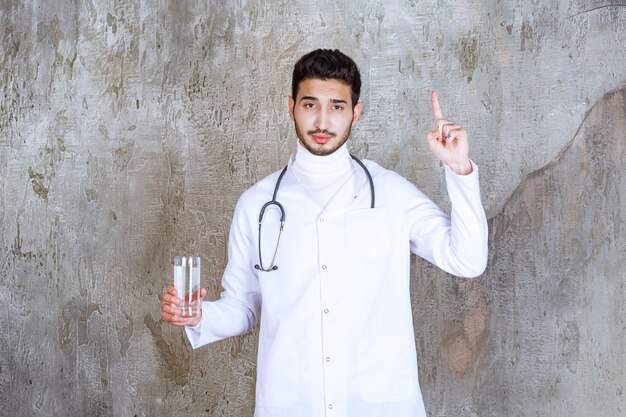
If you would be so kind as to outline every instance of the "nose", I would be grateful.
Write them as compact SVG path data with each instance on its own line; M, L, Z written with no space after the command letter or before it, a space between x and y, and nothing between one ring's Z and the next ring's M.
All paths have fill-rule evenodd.
M329 121L330 117L327 113L326 109L322 108L317 112L316 123L316 128L322 131L327 130L329 130Z

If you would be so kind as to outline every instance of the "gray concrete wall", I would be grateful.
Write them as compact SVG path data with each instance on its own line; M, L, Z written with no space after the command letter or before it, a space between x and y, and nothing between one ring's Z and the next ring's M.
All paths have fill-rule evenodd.
M218 296L230 218L240 191L283 165L296 143L286 107L292 65L300 55L316 47L338 47L355 58L363 73L365 114L353 135L351 151L400 172L446 208L442 169L428 150L422 133L432 125L428 91L438 89L447 117L464 122L472 138L471 155L481 168L483 198L491 226L489 270L479 280L457 280L416 259L412 291L422 387L430 416L626 416L625 386L626 340L626 210L622 204L626 199L626 8L622 2L592 0L463 2L363 0L359 2L243 1L170 2L130 1L0 1L0 416L252 416L257 332L191 351L181 331L160 321L158 298L166 283L173 253L200 253L210 299Z

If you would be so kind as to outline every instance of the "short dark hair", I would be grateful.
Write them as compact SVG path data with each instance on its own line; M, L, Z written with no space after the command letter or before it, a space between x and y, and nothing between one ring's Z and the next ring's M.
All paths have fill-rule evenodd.
M351 87L352 108L359 102L361 83L360 73L356 64L352 59L338 50L322 49L317 49L302 56L297 62L294 67L292 82L292 96L295 101L300 83L306 79L337 80L346 84Z

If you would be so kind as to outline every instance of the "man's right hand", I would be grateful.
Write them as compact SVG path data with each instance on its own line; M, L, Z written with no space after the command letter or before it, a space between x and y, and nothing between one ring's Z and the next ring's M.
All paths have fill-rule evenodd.
M173 285L174 284L169 284L163 294L161 302L161 313L164 320L173 325L180 326L188 326L192 327L197 325L202 319L202 301L206 293L206 288L201 288L200 293L200 297L197 301L199 305L199 314L195 317L190 317L188 318L179 316L180 310L179 306L183 301L177 297L177 292Z

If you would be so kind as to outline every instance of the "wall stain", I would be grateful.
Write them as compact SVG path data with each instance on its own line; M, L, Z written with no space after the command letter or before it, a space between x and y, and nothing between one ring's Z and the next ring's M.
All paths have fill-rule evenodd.
M99 198L100 178L99 174L99 170L98 157L89 152L87 159L85 163L86 178L85 191L85 195L87 202L92 202L97 203Z
M258 325L247 333L243 335L230 338L231 345L230 346L229 353L232 359L236 359L241 356L241 353L245 351L251 344L256 347L258 343ZM254 371L255 376L256 374L256 369L253 365ZM241 357L245 360L245 354Z
M31 184L33 190L41 199L46 200L48 196L49 188L44 185L44 175L38 172L33 170L31 166L29 166L28 171Z
M55 117L48 127L48 139L46 145L40 148L39 156L42 158L45 164L45 174L37 171L30 166L28 169L29 179L34 193L43 200L47 200L49 194L51 181L55 177L58 164L64 160L64 154L68 148L64 138L68 128L68 118L65 114L65 109L55 113Z
M129 163L133 156L134 147L135 143L132 139L123 143L112 151L113 159L113 164L116 168L117 172L122 172L127 170Z
M118 340L120 344L120 357L126 357L127 351L130 345L130 340L133 334L134 328L133 323L132 316L124 311L121 311L126 319L127 323L126 325L122 326L119 324L119 320L116 321L116 332Z
M61 349L68 357L72 357L75 353L74 346L84 346L90 344L88 333L88 323L89 319L93 313L97 312L103 314L98 304L87 301L86 293L80 297L72 297L71 301L65 304L61 312L61 322L58 328L59 341Z
M460 324L453 324L453 327L457 329L443 341L443 350L444 358L449 367L455 372L462 375L468 373L476 361L485 343L487 334L487 324L490 314L488 303L484 289L479 282L474 283L470 281L459 285L464 286L469 286L469 290L467 289L459 290L459 293L467 294L466 304L469 306L461 316Z
M74 64L77 57L77 50L75 44L70 47L69 55L65 59L63 66L63 72L65 76L68 80L73 80L73 74Z
M541 42L543 38L543 34L526 19L524 19L521 26L520 33L520 50L534 52L539 50Z
M108 358L107 345L100 345L99 357L100 377L100 388L101 392L105 392L108 390L109 380L109 373Z
M111 28L112 33L115 34L117 33L117 20L111 13L107 13L106 20L107 26Z
M14 242L12 246L12 253L17 257L25 258L30 261L37 256L31 251L23 252L22 247L23 241L21 235L19 222L16 222L16 235L14 239Z
M566 324L564 330L563 328L560 335L561 349L561 358L565 363L570 372L575 373L577 372L577 365L580 360L579 348L580 344L580 331L576 322L571 321Z
M40 45L49 47L51 52L50 56L54 57L49 64L50 69L47 95L51 97L54 93L54 83L57 78L56 75L59 68L63 69L67 74L68 70L64 61L64 57L59 50L60 45L62 41L65 41L65 36L60 24L58 16L54 15L49 21L49 24L41 20L37 25L37 40ZM72 57L74 53L70 52L70 57Z
M157 347L163 357L167 367L171 374L172 375L166 375L167 378L173 378L176 384L182 386L186 385L188 382L190 371L188 352L185 348L185 350L175 352L167 342L163 339L161 324L153 319L151 315L148 314L144 316L144 324L149 329L151 334L155 341Z
M479 56L479 33L475 31L469 31L466 37L462 37L456 49L457 54L463 73L466 78L469 84L473 78L473 74L478 64Z

